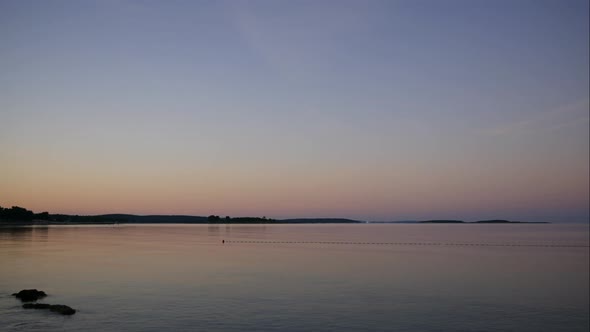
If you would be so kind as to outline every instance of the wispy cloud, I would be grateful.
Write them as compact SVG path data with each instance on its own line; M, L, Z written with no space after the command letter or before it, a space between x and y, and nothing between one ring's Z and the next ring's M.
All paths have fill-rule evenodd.
M286 9L270 5L262 6L250 3L232 3L229 9L237 31L253 53L257 55L271 68L284 77L291 78L316 71L337 55L344 42L350 42L351 36L357 34L368 34L371 27L370 11L363 2L352 1L343 6L341 2L320 4L311 8L307 6L290 6Z
M533 115L507 123L485 129L482 131L485 135L498 136L506 136L518 134L526 134L536 132L551 132L561 130L575 126L584 125L588 127L590 107L590 99L583 99L568 103L557 108L537 113Z

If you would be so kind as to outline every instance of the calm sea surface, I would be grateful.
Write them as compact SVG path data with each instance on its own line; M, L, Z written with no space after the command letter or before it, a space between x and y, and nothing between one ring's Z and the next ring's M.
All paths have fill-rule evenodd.
M381 331L587 331L589 326L589 266L588 225L416 225L404 224L360 225L165 225L63 226L16 228L0 228L0 331ZM74 316L67 317L40 310L25 310L10 294L24 288L38 288L50 294L41 302L69 305L79 310ZM491 246L450 244L516 244L528 246ZM558 247L554 245L579 245L583 247ZM316 243L267 243L304 241Z

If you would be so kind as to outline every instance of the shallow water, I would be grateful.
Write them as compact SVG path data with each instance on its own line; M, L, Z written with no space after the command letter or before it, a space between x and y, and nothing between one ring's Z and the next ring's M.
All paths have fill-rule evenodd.
M128 225L106 226L61 226L18 228L0 228L0 329L8 331L159 331L166 330L243 331L248 330L281 331L332 331L355 330L390 331L587 331L589 324L589 266L588 225L423 225L400 224L360 225ZM25 310L10 294L24 288L39 288L50 294L41 302L67 304L79 310L75 316L66 317L39 310ZM564 247L560 245L578 245L582 247Z

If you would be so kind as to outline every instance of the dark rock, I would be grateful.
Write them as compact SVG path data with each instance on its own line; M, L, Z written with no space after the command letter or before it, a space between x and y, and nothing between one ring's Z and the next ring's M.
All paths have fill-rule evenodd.
M26 289L13 294L12 295L18 298L23 302L29 302L36 301L39 299L46 297L47 295L44 291L40 291L36 289Z
M51 304L41 303L26 303L21 306L25 309L50 309Z
M49 309L50 311L58 313L64 315L72 315L76 313L76 310L68 306L64 305L52 305L44 303L26 303L21 306L25 309Z
M76 313L76 310L66 305L52 305L49 307L50 311L59 313L63 315L72 315Z

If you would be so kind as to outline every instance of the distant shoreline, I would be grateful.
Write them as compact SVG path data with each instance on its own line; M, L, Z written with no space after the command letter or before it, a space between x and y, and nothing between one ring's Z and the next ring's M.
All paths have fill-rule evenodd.
M170 215L144 215L122 214L89 215L85 216L61 214L51 214L47 212L35 213L22 207L14 206L10 208L4 208L0 207L0 225L16 226L21 225L96 225L129 224L241 224L546 224L550 222L525 222L500 219L492 219L467 222L462 220L438 219L415 221L365 221L343 218L304 218L276 219L264 217L236 217L212 215L206 216Z
M362 221L346 219L332 218L334 219L318 218L273 220L264 222L258 220L250 221L222 221L218 222L200 221L176 220L174 219L199 218L205 217L177 216L135 216L134 220L104 220L82 221L26 220L12 220L0 219L0 226L33 226L56 225L123 225L146 224L158 224L163 225L167 224L206 225L242 225L246 224L255 225L277 225L316 224L413 224L417 225L422 224L462 224L466 225L489 224L552 224L549 222L529 222L498 220L486 220L470 222L462 221L433 220L419 221ZM87 218L94 218L97 216L90 216ZM151 218L156 220L147 220Z

